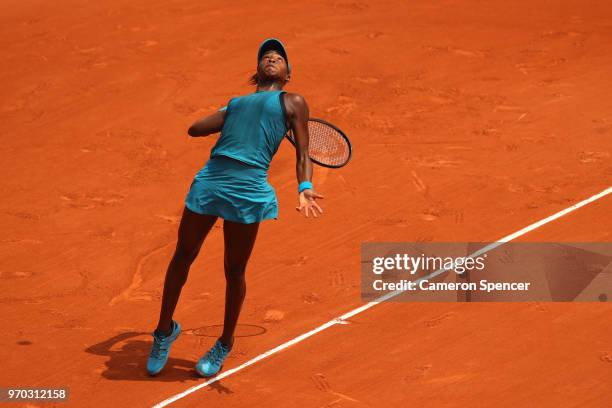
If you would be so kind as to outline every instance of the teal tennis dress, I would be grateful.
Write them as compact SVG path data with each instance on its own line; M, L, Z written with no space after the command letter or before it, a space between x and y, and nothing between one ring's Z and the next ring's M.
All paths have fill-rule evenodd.
M229 221L249 224L268 219L278 219L278 203L274 188L268 183L267 176L269 165L279 146L286 132L285 112L281 96L286 91L263 91L231 99L226 107L225 121L219 139L211 151L210 159L206 164L195 176L185 200L186 207L193 212L218 216Z

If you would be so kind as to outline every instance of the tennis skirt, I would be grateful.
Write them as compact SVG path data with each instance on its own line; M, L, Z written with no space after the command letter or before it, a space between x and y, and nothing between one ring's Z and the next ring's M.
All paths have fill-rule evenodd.
M229 221L248 224L262 221L266 219L278 219L278 204L275 191L267 180L267 171L225 156L215 156L210 158L206 164L195 176L185 200L186 207L191 211L201 214L215 215Z

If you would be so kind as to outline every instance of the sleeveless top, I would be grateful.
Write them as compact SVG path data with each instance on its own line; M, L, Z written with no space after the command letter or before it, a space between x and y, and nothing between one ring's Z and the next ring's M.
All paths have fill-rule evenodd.
M210 157L221 156L226 156L256 167L267 169L287 130L285 118L285 108L281 101L281 95L286 92L275 90L258 92L230 99L228 105L220 110L226 110L225 119L220 136L212 150Z

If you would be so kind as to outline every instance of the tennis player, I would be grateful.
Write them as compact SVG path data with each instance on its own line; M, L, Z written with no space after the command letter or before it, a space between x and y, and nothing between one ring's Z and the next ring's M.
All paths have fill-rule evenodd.
M307 217L320 215L323 211L315 200L324 198L314 191L311 181L312 166L308 153L309 136L307 123L309 116L308 106L303 96L282 91L290 77L290 67L284 46L278 39L267 39L259 46L257 70L250 81L256 86L256 92L230 99L227 105L211 115L197 121L187 130L190 136L206 136L220 131L221 135L212 150L209 161L195 176L185 200L185 206L179 228L177 245L166 274L159 322L153 334L153 344L147 364L149 375L156 375L162 370L167 361L170 348L181 332L181 325L172 317L190 267L197 256L205 238L218 218L223 218L224 246L224 266L226 282L225 310L223 331L212 347L197 363L195 368L201 376L208 377L218 373L234 343L234 333L246 292L245 270L255 242L260 221L278 218L277 198L273 187L267 182L267 170L288 128L293 131L296 141L296 163L298 202L296 209Z

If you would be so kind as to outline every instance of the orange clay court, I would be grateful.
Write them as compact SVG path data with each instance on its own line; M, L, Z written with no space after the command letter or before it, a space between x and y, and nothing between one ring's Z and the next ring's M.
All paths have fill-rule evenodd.
M194 373L194 363L219 335L223 321L223 240L220 220L209 235L192 269L175 314L184 327L163 373L152 379L144 370L159 310L164 274L176 243L178 224L191 179L206 161L217 136L190 138L185 131L193 121L225 105L231 96L253 92L248 80L255 71L256 48L265 37L281 38L291 56L292 80L285 89L305 96L313 117L326 119L345 130L355 149L350 164L336 171L315 166L313 182L324 197L320 219L305 218L296 213L295 149L284 140L268 174L280 202L279 220L263 222L247 273L248 292L238 326L236 343L222 374L365 304L360 298L360 246L363 241L433 242L494 241L605 191L597 200L518 237L517 241L606 242L612 241L612 86L612 4L607 1L362 1L264 2L112 0L102 2L6 0L1 19L2 63L0 67L2 146L0 268L2 329L0 387L69 387L68 403L25 402L11 406L139 407L156 406L197 407L612 407L612 328L610 303L380 303L208 385Z

